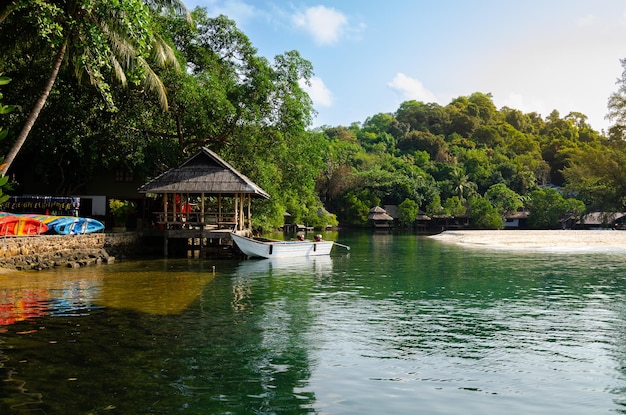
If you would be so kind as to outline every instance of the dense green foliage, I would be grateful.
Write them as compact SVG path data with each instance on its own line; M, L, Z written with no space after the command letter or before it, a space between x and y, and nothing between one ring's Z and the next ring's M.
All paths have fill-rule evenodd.
M566 218L576 218L590 210L623 210L626 202L626 149L623 138L617 135L625 129L615 126L607 139L589 126L583 113L572 113L562 118L555 110L545 120L537 113L526 114L511 108L496 109L489 94L475 93L467 97L459 97L446 106L414 101L404 102L394 114L377 114L367 119L362 125L354 124L348 127L325 127L321 129L331 144L330 159L320 181L325 201L332 211L338 211L340 222L363 223L364 209L375 204L400 204L407 200L414 200L426 214L438 216L469 216L474 227L497 228L502 227L501 217L519 210L530 211L529 224L536 228L558 228Z
M108 108L115 109L109 78L117 79L124 87L129 83L148 89L158 97L161 108L167 109L167 98L164 84L154 71L149 61L157 65L177 65L172 48L160 38L155 21L163 4L172 9L185 7L177 0L126 0L122 1L80 0L43 1L39 0L12 0L0 6L1 29L15 49L8 48L3 60L8 61L7 69L12 70L12 63L26 63L33 58L43 60L42 73L48 74L45 83L37 87L37 97L20 131L7 154L4 164L0 171L6 173L21 150L55 85L63 64L73 73L79 85L84 78L99 92ZM51 66L48 62L52 53L54 57Z
M0 153L6 153L47 81L51 63L64 41L69 47L44 107L21 152L22 162L32 160L28 167L55 194L76 194L102 171L122 169L146 180L177 164L202 146L210 147L272 195L270 201L254 201L256 226L269 229L281 225L288 211L292 222L322 227L337 224L366 226L368 210L377 205L398 205L399 222L410 227L420 211L433 216L468 216L476 227L501 228L503 215L524 209L530 211L531 225L542 228L558 227L567 216L578 216L589 210L624 210L626 195L626 153L624 134L626 78L610 102L610 116L618 122L605 137L590 127L582 113L571 113L563 117L555 110L546 117L506 107L497 110L490 95L479 92L454 99L447 105L414 101L404 101L394 113L379 113L351 126L326 126L311 130L312 102L299 85L313 76L313 66L293 50L269 59L259 56L249 39L226 17L210 18L204 8L195 9L189 18L166 7L170 2L127 0L111 2L79 0L52 2L17 0L0 10L0 70L17 80L6 96L20 107L7 118L11 126L7 141L0 143ZM135 65L120 67L115 43L101 35L101 23L123 14ZM174 52L178 65L162 66L166 51ZM166 96L147 86L147 78L160 83ZM69 3L77 7L75 15L59 13ZM127 82L108 81L123 74Z
M10 196L4 192L10 189L9 176L3 175L0 178L0 203L5 202ZM6 104L2 104L3 93L0 93L0 116L11 113L15 109L15 105ZM10 83L11 79L0 74L0 86L4 86ZM0 126L0 140L5 139L9 131ZM0 163L1 165L4 159L0 156Z

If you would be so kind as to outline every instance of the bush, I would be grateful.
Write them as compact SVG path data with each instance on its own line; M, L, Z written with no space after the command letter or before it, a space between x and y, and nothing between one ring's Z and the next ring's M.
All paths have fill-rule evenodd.
M419 212L419 207L416 201L406 198L398 207L398 219L401 225L406 226L412 226Z
M127 200L109 199L109 205L110 211L114 219L114 226L126 226L126 222L129 216L135 211L135 207L133 203Z
M502 219L498 212L487 199L480 196L475 196L469 199L469 216L473 226L483 229L502 229L504 226Z

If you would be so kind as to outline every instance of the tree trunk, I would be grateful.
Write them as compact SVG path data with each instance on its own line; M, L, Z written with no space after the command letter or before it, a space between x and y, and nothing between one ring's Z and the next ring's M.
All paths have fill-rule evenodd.
M26 140L26 139L46 102L50 92L55 83L58 74L63 61L67 46L67 39L65 39L58 52L50 75L41 94L30 113L18 137L4 160L2 168L0 170L0 174L4 176L7 172Z

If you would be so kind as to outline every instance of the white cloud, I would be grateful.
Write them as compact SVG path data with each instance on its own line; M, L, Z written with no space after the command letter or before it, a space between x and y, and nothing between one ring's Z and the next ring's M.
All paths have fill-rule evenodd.
M552 111L548 109L546 104L541 100L531 100L525 97L521 94L512 92L504 99L502 106L506 106L510 108L519 110L524 113L528 113L535 112L545 118ZM498 101L496 97L494 97L494 101ZM563 116L567 114L560 114Z
M243 1L237 0L232 0L223 2L214 0L210 0L206 7L210 16L215 16L224 15L236 22L238 27L246 26L245 23L258 16L261 12L253 6Z
M312 36L315 42L321 45L337 43L348 26L348 20L345 15L332 8L327 8L323 6L316 6L307 9L304 13L297 13L292 16L293 21L296 26L303 29Z
M420 81L412 78L402 73L397 73L393 79L386 85L395 91L399 92L404 100L415 100L425 102L437 102L435 95L424 87Z
M594 25L597 21L596 17L592 14L588 14L578 19L578 25L584 27L589 27Z
M299 82L301 87L304 91L308 93L314 104L314 106L325 107L331 107L333 103L333 97L332 93L326 86L321 78L317 77L312 77L310 80L310 85L308 85L302 80Z

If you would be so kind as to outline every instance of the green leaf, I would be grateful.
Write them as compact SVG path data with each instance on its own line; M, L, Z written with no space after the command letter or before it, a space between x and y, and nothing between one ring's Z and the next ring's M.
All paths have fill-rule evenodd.
M11 78L5 77L0 77L0 85L4 85L8 84L11 80Z
M4 105L0 104L0 114L6 114L12 112L17 107L14 105Z

